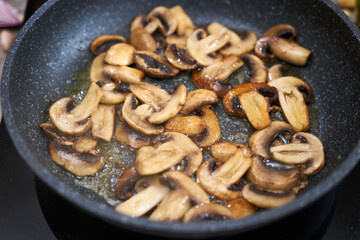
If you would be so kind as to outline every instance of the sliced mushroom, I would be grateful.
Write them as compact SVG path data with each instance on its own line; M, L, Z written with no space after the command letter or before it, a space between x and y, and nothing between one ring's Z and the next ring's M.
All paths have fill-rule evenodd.
M268 74L267 76L268 82L272 82L271 81L285 76L285 74L288 70L286 66L282 64L277 64L275 65L274 65L268 69Z
M101 81L99 81L95 83L103 89L103 94L100 100L100 103L105 104L118 104L124 102L126 97L128 93L126 89L122 89L117 86L116 85L115 83L111 82L107 82L105 83Z
M141 28L145 29L149 34L151 34L156 31L157 27L158 29L158 24L156 21L152 21L148 22L146 18L147 18L146 14L142 14L142 15L137 16L133 21L131 25L130 30L132 32L136 29Z
M306 64L307 60L311 53L312 52L300 46L294 42L294 38L296 38L298 34L298 30L291 25L287 24L279 24L274 26L269 29L260 37L255 46L255 53L260 57L268 60L275 57L275 56L283 60L295 65L303 66Z
M195 136L194 141L199 147L206 148L210 146L217 141L218 141L221 135L221 130L215 113L211 109L203 108L198 111L198 116L177 116L167 121L165 128L167 131L171 131L178 132L192 136Z
M125 43L126 41L126 40L123 36L117 35L103 35L94 39L91 44L90 47L91 52L95 55L98 55L107 51L112 45L120 43Z
M205 106L214 104L218 102L218 98L215 92L205 89L197 89L187 93L186 101L183 107L179 113L182 115L186 115L199 108Z
M263 159L271 159L272 155L269 149L271 142L275 140L279 135L292 134L294 131L292 127L287 123L280 121L272 121L269 127L266 128L255 132L249 139L249 145L254 155L258 155L263 157Z
M145 82L140 82L142 83L135 84L130 86L130 91L134 93L137 98L144 103L149 104L157 111L159 111L164 108L169 101L171 97L171 95L167 93L168 92L164 90L159 87L156 86Z
M115 105L107 105L99 104L97 108L93 113L91 116L92 128L92 136L96 139L101 139L107 142L110 142L112 138L113 134L115 118Z
M188 70L193 69L197 67L197 63L196 60L186 53L184 49L178 47L174 44L170 44L166 49L165 54L168 61L175 67L180 69L181 70Z
M131 167L124 171L119 178L115 186L115 193L116 197L123 201L127 200L133 196L132 191L136 183L141 177L136 171L134 167Z
M232 214L233 218L243 218L254 214L256 210L254 206L255 205L250 204L248 201L241 197L242 198L235 199L229 202L226 206L228 208L229 208Z
M151 52L156 50L156 42L155 40L148 31L144 28L136 28L130 32L130 36L129 40L131 44L132 45L137 49L135 50L144 51L151 51Z
M171 13L174 16L177 22L177 27L176 31L178 35L185 35L187 36L191 34L195 28L195 27L191 19L180 5L177 5L169 9Z
M266 80L267 74L265 66L262 60L256 56L251 54L246 54L242 55L241 59L245 64L247 67L249 71L249 77L248 82L253 83L266 83Z
M194 30L187 40L187 49L191 56L195 58L198 63L204 66L210 65L222 59L218 56L212 56L211 54L216 52L228 43L230 39L229 35L227 33L227 29L225 28L221 29L218 33L207 36L207 34L205 30L201 28Z
M212 156L222 162L226 162L230 157L236 153L236 151L241 150L244 152L245 156L249 156L249 158L252 154L251 150L245 145L239 143L231 142L220 141L213 144L210 149Z
M125 122L119 124L115 132L115 137L118 142L126 145L136 149L143 147L141 146L146 146L150 145L151 137L138 132L133 129Z
M202 204L194 206L194 207L187 211L183 219L184 224L185 223L193 222L214 221L220 221L229 220L234 218L233 214L230 209L224 206L218 204L212 203L208 203L206 204Z
M60 131L50 122L48 122L40 124L40 128L49 136L53 139L59 139L62 145L73 145L73 138L65 135Z
M298 78L289 76L291 77L285 77L279 78L270 82L269 85L276 88L278 90L280 106L285 116L289 122L296 131L307 131L310 127L310 123L308 111L306 104L306 100L310 101L312 94L312 88L305 82Z
M174 35L170 35L164 40L165 44L170 45L175 44L178 48L182 49L186 49L187 45L187 36L180 36Z
M104 156L99 152L94 150L90 150L89 152L80 153L73 150L72 146L66 146L62 145L60 139L54 139L50 146L50 155L53 161L70 172L78 176L89 176L94 174L100 170L104 166L105 160Z
M177 22L176 18L171 11L167 8L163 6L160 6L155 8L148 14L147 19L148 22L153 21L157 22L158 26L158 28L163 35L166 36L170 35L176 31L177 26Z
M272 208L281 206L286 204L290 202L295 199L296 196L294 192L292 191L285 192L281 191L275 191L265 190L254 184L246 184L242 191L242 193L245 199L256 206L263 208Z
M94 59L91 65L89 77L91 82L98 82L100 81L104 83L109 82L111 79L104 71L106 64L104 61L104 60L106 53L101 53Z
M308 175L312 175L318 172L323 166L325 161L324 154L323 145L321 141L315 136L309 133L300 132L293 135L292 139L292 143L270 147L270 151L273 155L274 159L281 162L289 164L301 164L305 163L305 169L303 170L304 174Z
M137 153L136 157L135 166L136 170L142 175L149 175L159 173L179 163L184 159L186 159L186 165L184 171L185 174L190 176L195 172L202 161L202 153L198 146L189 138L183 134L174 132L165 132L153 140L154 146L147 146L141 147Z
M122 115L124 119L131 127L140 132L147 135L157 135L163 132L164 127L154 125L147 121L147 118L152 114L153 110L153 108L148 104L144 104L137 106L137 101L134 94L130 94L126 97L122 110Z
M237 56L239 56L245 53L248 53L254 50L255 44L257 40L257 38L256 34L252 32L247 30L243 32L240 36L234 32L222 25L216 22L212 22L207 28L208 32L211 34L216 34L220 32L223 28L227 29L226 34L230 36L230 40L229 41L224 47L220 49L220 53L227 55L233 54Z
M139 181L143 181L144 185L146 184L146 188L142 190L124 202L115 207L115 211L133 217L138 217L143 215L149 211L154 207L159 204L163 198L167 195L170 190L168 187L160 183L160 178L159 174L154 176L149 176L144 179L140 179Z
M250 167L252 163L251 157L241 149L239 149L225 162L220 166L215 169L216 165L219 161L216 159L210 159L201 164L197 172L197 178L201 186L209 193L221 200L230 200L235 199L241 196L241 191L233 189L230 189L232 185L237 183Z
M169 186L172 190L163 200L155 210L149 217L150 220L161 221L176 221L181 219L184 215L191 207L192 203L198 204L203 203L209 203L209 198L205 191L201 189L199 185L192 179L188 176L180 172L176 171L169 171L162 174L161 178L161 182L165 185Z
M133 55L136 50L132 45L125 43L121 43L111 46L107 51L104 60L107 63L113 65L120 65L124 66L133 64Z
M243 62L237 57L233 55L229 55L221 60L203 69L194 69L191 74L192 80L195 85L199 88L207 89L215 92L218 97L224 97L226 93L232 88L231 84L225 81L230 75L243 65Z
M137 67L142 70L145 74L151 77L158 78L168 78L177 75L179 72L179 70L171 65L166 59L161 56L149 51L136 51L134 54L134 61Z
M89 137L81 137L76 140L76 141L73 145L73 149L79 153L88 152L92 149L97 145L97 141Z
M96 84L92 83L86 95L80 104L77 106L73 99L69 98L63 98L59 100L52 105L49 110L49 114L52 124L63 133L71 135L79 135L83 134L89 130L91 126L91 122L88 118L93 112L96 108L102 96L103 92L101 88Z

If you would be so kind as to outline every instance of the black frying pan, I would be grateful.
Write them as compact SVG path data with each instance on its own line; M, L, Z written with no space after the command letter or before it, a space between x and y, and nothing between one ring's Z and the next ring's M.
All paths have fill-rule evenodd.
M290 0L274 1L247 0L201 1L151 1L133 0L129 1L97 0L72 1L68 0L51 0L39 9L20 31L7 57L2 78L2 100L5 122L10 135L19 153L39 177L57 192L79 207L90 213L115 225L147 233L172 237L204 237L238 233L263 226L305 208L327 193L343 179L357 163L360 155L360 114L359 110L360 96L360 33L354 24L331 2L311 0L303 1ZM302 45L314 51L307 66L299 69L300 75L314 88L314 102L318 105L320 127L316 133L324 143L326 163L322 171L311 179L308 187L298 195L296 200L282 207L261 212L245 219L223 222L195 224L165 223L152 222L145 219L134 219L115 213L113 209L94 193L74 184L72 176L52 162L48 154L49 139L40 131L39 124L46 120L46 110L50 98L59 99L65 94L65 86L71 82L74 71L85 67L85 62L91 58L88 47L92 39L102 34L120 34L128 37L130 22L135 16L147 12L157 5L173 6L180 3L196 24L204 26L213 21L219 22L233 29L252 29L258 36L271 26L280 23L289 23L298 28L300 35L297 40Z

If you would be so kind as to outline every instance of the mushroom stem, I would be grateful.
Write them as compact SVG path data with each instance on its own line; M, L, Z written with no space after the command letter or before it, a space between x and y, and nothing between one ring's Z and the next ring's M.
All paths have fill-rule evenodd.
M311 53L311 51L299 45L295 42L291 41L281 38L277 38L271 42L270 47L270 51L275 54L276 57L289 63L299 66L304 66L306 63Z

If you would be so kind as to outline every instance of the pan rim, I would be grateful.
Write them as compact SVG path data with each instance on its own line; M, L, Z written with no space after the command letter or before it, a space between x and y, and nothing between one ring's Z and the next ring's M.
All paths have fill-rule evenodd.
M207 233L222 234L236 230L239 233L261 227L271 222L274 222L287 216L303 209L313 203L340 183L358 163L360 154L360 140L358 139L355 147L344 159L337 170L332 173L324 180L312 189L309 190L292 202L282 207L272 209L258 213L248 218L215 223L199 223L189 224L156 222L141 218L136 219L116 213L114 210L93 201L66 186L63 182L59 180L47 169L43 167L31 153L16 126L10 105L9 86L11 67L18 48L27 32L38 19L47 11L56 4L60 0L49 0L38 9L22 28L16 38L9 52L4 65L1 84L2 89L1 98L4 122L11 139L16 149L22 158L37 176L52 189L68 201L74 204L81 209L108 222L116 222L119 226L138 231L160 235L164 233L171 234L181 233L181 236ZM333 3L329 0L319 1L334 11L354 34L360 45L360 31L352 21Z

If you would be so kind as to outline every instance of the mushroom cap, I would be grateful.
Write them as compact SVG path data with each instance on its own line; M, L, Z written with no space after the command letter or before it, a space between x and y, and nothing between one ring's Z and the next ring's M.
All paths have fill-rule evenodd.
M224 206L218 204L212 203L206 203L208 204L203 204L197 205L192 208L188 211L186 213L183 219L184 224L185 223L192 222L213 221L219 221L228 220L233 218L233 215L230 209Z
M262 60L256 56L252 54L245 54L241 56L241 60L244 62L247 67L249 71L249 76L248 82L255 83L266 83L266 81L267 73L266 68Z
M107 63L113 65L129 65L133 64L133 55L136 50L132 45L125 43L117 43L119 44L112 45L107 51L104 60Z
M188 54L186 52L184 49L179 47L174 44L169 44L167 48L166 49L165 54L168 61L175 67L180 69L181 70L188 70L193 69L197 67L197 63L195 59Z
M154 8L147 16L147 20L148 22L153 21L157 22L158 28L161 33L165 36L166 36L170 35L176 31L177 25L177 19L169 9L163 6L161 6Z
M115 193L116 197L123 201L127 200L133 196L132 191L134 187L137 182L141 177L136 171L134 167L131 167L124 171L120 176L115 186Z
M60 139L54 139L50 146L50 156L53 161L70 172L78 176L89 176L94 174L100 170L104 166L105 160L104 156L100 152L96 151L92 151L80 153L73 150L71 146L66 146L62 145Z
M216 22L214 22L209 25L208 25L207 29L210 34L216 34L224 28L228 29L227 30L226 32L230 37L229 43L224 46L224 47L220 49L220 53L226 55L235 54L233 55L239 56L245 53L248 53L254 50L255 44L257 40L257 38L256 34L248 30L244 31L240 36L234 32L230 30L224 26Z
M276 64L272 66L268 69L267 78L268 82L272 82L271 81L285 76L285 74L288 70L286 66L287 65L280 64Z
M94 39L91 44L90 47L91 52L95 55L98 55L107 51L112 45L120 43L125 43L126 41L126 40L123 36L117 35L103 35Z
M198 146L190 139L183 134L174 132L165 132L153 140L154 146L147 146L141 147L137 153L136 157L135 166L136 170L142 175L149 175L159 173L170 168L185 159L187 160L187 165L185 168L184 173L190 176L195 172L202 161L202 153Z
M205 89L197 89L187 93L186 101L183 107L179 113L179 114L184 115L186 115L199 108L205 106L214 104L218 102L218 98L215 92Z
M146 18L147 18L147 15L145 14L141 14L135 18L131 24L130 31L131 32L138 28L142 28L146 30L149 34L153 33L158 28L158 24L156 21L152 21L148 22Z
M137 49L135 50L144 51L151 51L151 52L156 50L156 42L155 40L149 32L144 28L136 28L130 32L130 36L129 40L132 46L133 46Z

